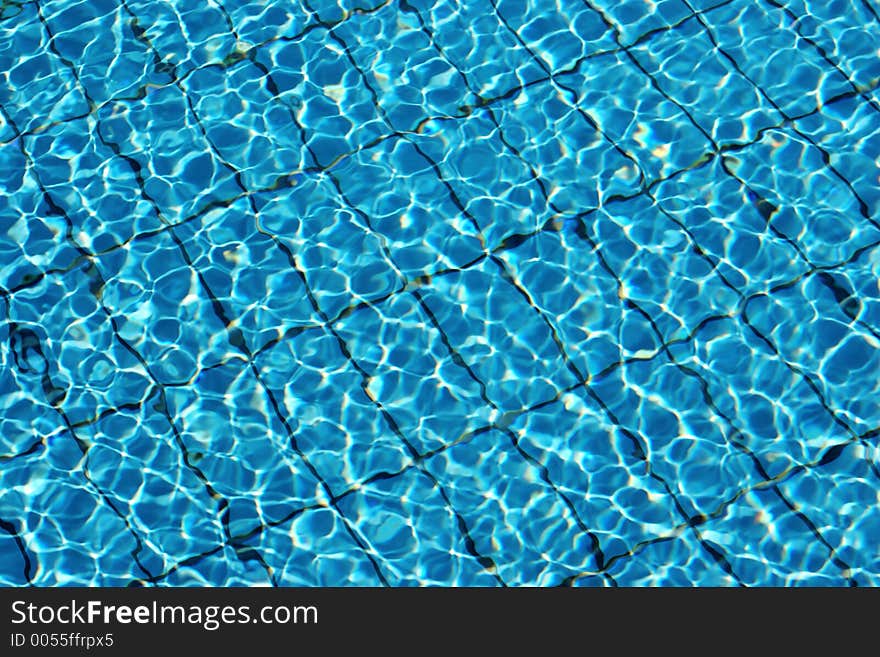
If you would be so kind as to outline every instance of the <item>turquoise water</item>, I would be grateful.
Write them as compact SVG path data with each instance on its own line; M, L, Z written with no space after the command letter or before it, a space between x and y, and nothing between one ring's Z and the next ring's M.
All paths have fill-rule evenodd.
M880 39L880 7L873 0L833 1L386 1L4 1L0 15L0 585L671 585L880 585Z

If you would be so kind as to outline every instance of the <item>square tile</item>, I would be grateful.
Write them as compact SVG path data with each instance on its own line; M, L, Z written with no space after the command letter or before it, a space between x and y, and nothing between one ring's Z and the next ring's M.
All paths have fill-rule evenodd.
M541 66L517 40L512 32L490 11L481 6L447 1L416 0L407 3L419 12L438 45L445 53L452 65L463 73L477 93L485 98L503 95L515 88L547 77L547 72Z
M480 251L483 244L492 248L501 244L505 238L515 234L528 234L537 230L555 215L552 208L548 207L546 194L530 169L530 165L505 144L494 122L485 110L478 110L468 118L454 122L433 121L426 125L422 135L413 137L413 142L438 166L439 174L449 187L445 192L453 208L444 212L448 216L456 216L460 212L465 215L458 220L470 234L479 229Z
M427 462L427 468L444 485L453 506L464 519L477 551L494 562L501 578L509 585L533 585L544 586L558 584L565 578L581 571L595 569L597 564L590 536L579 527L577 520L556 490L543 479L541 469L528 461L515 448L509 436L499 431L489 431L474 436L470 441L452 447ZM486 481L494 482L487 488Z
M49 48L49 37L39 21L37 7L33 4L25 4L14 20L0 25L0 70L5 72L3 81L0 85L0 102L14 123L18 132L28 132L51 123L87 114L89 107L86 99L65 65Z
M281 104L293 111L297 123L303 130L302 138L310 152L307 166L329 167L391 132L377 113L372 95L340 47L330 38L327 30L323 27L308 31L290 41L280 40L268 44L257 51L256 60L269 70L277 90L273 90Z
M15 377L31 397L62 409L71 423L89 422L105 411L124 405L138 404L146 398L152 385L149 375L142 365L119 341L113 326L95 295L100 288L100 282L93 265L87 263L64 276L46 277L32 287L20 291L11 298L8 319L13 324L8 327L12 360L16 364ZM61 418L48 415L57 426L61 426ZM35 426L44 426L42 421Z
M174 69L175 77L179 78L187 72L203 66L222 63L230 54L234 53L237 45L234 35L230 31L223 14L218 7L207 3L193 5L185 0L172 0L168 2L157 3L146 0L132 0L126 4L136 18L139 27L161 61Z
M33 173L45 187L52 202L60 208L72 224L72 237L83 247L93 252L113 248L130 240L137 234L156 230L163 225L163 219L156 214L150 195L149 185L144 186L140 177L142 172L125 159L115 156L114 151L103 142L108 136L107 125L91 117L57 124L39 133L25 138L24 143L33 161ZM67 233L67 225L62 223L62 230ZM58 213L49 212L50 218Z
M503 274L497 263L488 260L466 270L436 278L430 287L422 291L423 297L452 346L485 386L487 397L503 412L520 410L554 398L560 390L578 383L576 376L570 369L555 342L553 334L536 309Z
M872 327L851 321L859 310L860 303L844 278L834 273L823 272L803 279L796 285L778 290L775 294L756 298L745 309L750 325L776 347L784 359L811 377L811 382L822 393L820 400L836 413L840 412L857 433L873 429L880 423L880 399L876 373L880 367L880 341Z
M48 272L63 272L74 266L81 256L76 247L67 238L67 224L64 218L53 211L39 188L36 180L17 144L0 146L0 167L11 173L0 184L0 189L4 195L4 202L0 209L0 234L5 238L0 241L0 259L4 264L0 273L0 284L6 290L12 292L21 287L32 285Z
M769 130L758 143L727 158L728 168L749 185L755 203L764 206L769 223L789 239L797 243L811 263L818 266L838 264L848 259L859 249L880 240L880 230L869 222L856 194L825 164L823 152L789 130Z
M701 529L703 536L724 551L734 571L746 586L845 586L846 582L841 570L832 560L830 550L816 538L802 518L788 507L772 489L756 489L749 492L726 508L723 514L707 522ZM803 509L811 514L812 509Z
M188 451L182 450L167 419L149 403L137 411L121 411L105 417L80 431L81 437L88 440L90 445L85 464L92 481L100 487L141 538L144 551L143 562L156 574L168 569L180 555L192 556L213 548L225 540L220 503L203 480L198 462Z
M124 520L117 515L84 476L84 458L70 434L65 432L56 436L49 444L46 452L8 461L0 470L0 517L14 526L26 547L30 563L30 582L36 586L125 586L133 577L143 575L131 559L119 560L119 555L132 555L138 547L135 537L127 530ZM24 563L19 551L10 566L16 578L24 578Z
M834 550L837 559L852 568L852 575L861 585L876 586L880 569L880 551L873 539L880 528L880 511L878 501L876 465L869 460L870 455L861 444L849 444L833 459L828 459L818 466L780 483L779 487L794 505L806 514Z
M310 291L321 311L329 317L334 318L360 304L378 301L406 286L402 275L386 253L387 240L364 223L362 218L342 199L326 176L299 176L292 188L257 194L254 198L260 230L270 234L290 252L305 275Z
M880 55L877 51L876 34L872 26L877 20L877 10L868 3L857 0L823 0L806 2L802 0L785 0L776 4L783 6L772 9L776 16L783 14L794 23L799 34L815 42L815 50L821 56L819 48L859 87L880 81Z
M830 163L851 185L858 197L859 202L865 204L868 215L876 222L880 212L880 131L876 106L880 108L880 98L876 99L873 106L860 96L845 98L825 106L821 112L803 118L794 123L797 129L815 140L828 154ZM861 217L859 221L863 223L868 220Z
M638 439L654 474L662 478L674 493L683 513L689 518L701 515L710 515L745 488L762 480L751 459L736 443L737 435L725 420L714 410L705 396L704 381L696 375L679 367L663 355L652 360L631 362L590 385L621 427Z
M624 304L635 304L650 317L653 325L642 337L642 351L658 348L656 331L664 343L685 339L707 318L729 314L737 308L740 297L718 274L711 261L702 255L688 233L647 197L641 196L631 200L610 203L592 217L585 219L586 230L592 237L609 268L620 281L618 296Z
M721 49L731 57L746 74L788 118L810 112L838 94L850 91L851 87L845 78L828 66L812 46L799 37L784 14L762 4L729 3L707 14L709 30ZM746 32L740 28L744 25L750 26ZM778 71L786 71L787 75L779 76Z
M378 558L383 575L391 586L494 586L498 584L488 564L480 561L470 552L480 547L467 543L462 523L447 503L434 481L424 473L412 468L397 478L379 480L358 492L340 500L339 507ZM456 503L455 493L448 491L453 507ZM479 532L475 527L471 535L476 542Z
M738 73L733 65L716 50L704 28L695 18L684 22L677 29L661 32L632 49L633 56L657 82L663 91L687 109L697 124L707 131L719 145L752 142L765 127L782 125L783 117L758 91L748 80Z
M649 464L641 458L640 449L622 429L611 422L598 405L580 389L563 395L559 401L518 417L509 427L518 439L520 448L543 466L549 479L560 493L568 499L584 523L597 538L606 563L632 551L642 542L670 534L684 522L674 505L674 501L658 481L650 477Z
M306 456L335 495L341 495L370 477L383 473L396 473L409 465L411 458L403 443L383 418L376 404L364 393L362 376L351 364L338 341L329 331L318 329L306 331L288 338L257 356L255 362L262 379L286 412L287 421L293 427L296 446Z
M625 53L620 52L589 59L573 73L560 77L559 82L577 91L577 105L583 110L614 144L631 158L630 166L637 165L636 176L642 175L649 182L666 177L697 162L713 149L711 144L678 106L668 100L652 86L651 80L628 59Z
M775 234L762 213L763 207L741 182L726 172L720 160L716 157L709 163L663 182L655 190L654 195L661 208L677 219L693 236L695 244L717 264L716 272L744 295L759 293L795 279L808 271L809 265L800 258L796 248L782 236Z
M510 101L497 104L486 110L494 113L501 127L493 133L489 132L493 139L504 139L510 146L498 161L512 160L510 150L520 155L523 162L518 165L528 172L529 177L539 176L546 189L549 202L555 211L574 214L588 210L615 196L631 196L639 192L639 179L632 162L581 115L578 108L553 83L542 83L523 90ZM536 208L545 206L542 198L536 200ZM512 170L509 166L501 165L500 170ZM535 217L544 218L543 211Z
M425 309L419 305L416 293L392 297L380 306L371 306L358 310L337 322L335 326L353 360L367 374L367 394L390 413L405 439L421 454L447 444L468 432L490 423L496 414L484 398L485 392L481 384L474 380L445 343L451 341L434 326Z
M210 298L171 236L166 231L152 239L133 242L129 248L117 250L100 257L97 266L106 284L100 290L101 300L111 314L119 336L138 352L147 363L151 375L160 383L173 385L188 382L204 368L224 361L231 356L240 355L242 351L230 342L235 327L227 327L219 317L214 306L219 300Z
M153 54L140 36L141 26L134 26L130 15L118 4L111 0L99 0L87 3L72 3L55 0L40 3L43 15L54 36L52 43L59 55L71 63L82 85L81 91L97 106L115 99L134 98L145 90L148 84L167 85L173 81L168 71L156 66Z
M293 511L325 500L326 494L317 478L298 454L264 390L249 367L241 360L236 359L224 365L202 370L190 386L168 388L166 394L169 413L173 419L190 463L197 467L214 490L229 501L228 525L232 535L243 535L266 523L278 521Z
M116 147L128 162L118 158L111 163L123 173L117 175L130 176L133 168L136 172L143 197L149 195L168 223L177 223L211 204L223 203L243 193L235 179L233 171L216 158L189 108L187 99L177 86L151 88L143 99L126 103L116 102L101 107L97 113L102 141Z
M354 16L333 29L332 34L344 43L350 55L368 78L364 81L376 95L376 101L393 128L399 131L414 131L426 118L459 114L459 107L475 105L477 100L469 90L460 72L444 57L444 53L435 49L431 39L437 37L423 32L418 17L414 12L395 7L390 7L370 14Z
M207 138L222 158L240 173L245 187L250 190L271 188L291 173L300 171L310 164L292 109L274 97L276 92L265 74L249 60L245 59L227 67L210 67L197 69L182 81L200 127L205 130Z
M332 175L339 181L345 200L366 216L370 228L387 248L400 271L407 280L441 270L459 267L476 259L483 253L483 241L471 219L464 215L453 196L433 168L431 160L425 157L410 143L402 139L384 141L368 151L361 151L333 169Z
M733 438L755 456L768 476L776 478L792 468L818 461L828 448L852 439L844 427L837 423L808 383L775 354L771 348L742 321L727 319L708 323L695 335L691 343L672 346L672 352L678 362L698 374L706 384L706 392L722 414L730 418L740 432Z
M295 517L289 522L265 528L262 532L245 542L258 552L272 569L274 577L280 586L381 586L381 581L365 552L351 536L339 514L327 508L308 511Z
M594 55L598 52L612 50L618 46L613 34L608 30L600 14L583 2L576 0L561 0L551 5L541 5L523 0L502 0L496 4L498 16L508 23L528 48L543 61L549 70L558 73L578 65L583 58Z
M290 259L276 241L258 223L246 200L242 199L226 207L209 212L198 222L193 221L176 229L175 233L183 243L193 268L201 275L215 297L221 302L231 321L227 328L240 330L246 345L253 351L291 330L321 325L321 319L309 301L306 286Z
M585 376L594 376L624 359L653 353L659 348L648 320L620 299L617 280L601 265L601 252L596 252L588 242L576 234L578 224L574 223L557 232L542 231L516 247L499 253L517 283L528 292L534 305L550 319L572 361Z

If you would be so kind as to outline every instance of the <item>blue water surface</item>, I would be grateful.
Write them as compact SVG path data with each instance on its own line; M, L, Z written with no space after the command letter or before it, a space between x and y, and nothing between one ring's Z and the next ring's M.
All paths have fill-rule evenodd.
M709 586L880 585L880 6L873 0L485 0L209 0L4 1L0 5L0 585Z

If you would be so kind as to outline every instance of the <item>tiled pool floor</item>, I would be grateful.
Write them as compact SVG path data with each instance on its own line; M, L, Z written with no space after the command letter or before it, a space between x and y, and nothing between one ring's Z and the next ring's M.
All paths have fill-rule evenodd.
M880 583L880 285L880 8L873 1L505 1L355 0L162 2L41 0L0 6L0 585L875 585Z

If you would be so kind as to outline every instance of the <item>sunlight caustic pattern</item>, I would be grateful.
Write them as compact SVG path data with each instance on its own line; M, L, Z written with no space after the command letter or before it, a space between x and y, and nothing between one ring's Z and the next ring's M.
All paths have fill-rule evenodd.
M495 0L467 3L450 0L211 0L207 2L3 0L0 17L0 585L510 585L880 585L880 74L880 7L872 0Z

